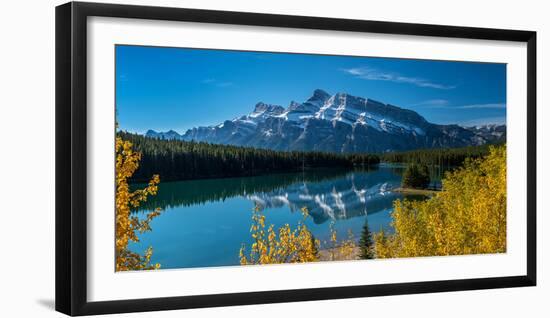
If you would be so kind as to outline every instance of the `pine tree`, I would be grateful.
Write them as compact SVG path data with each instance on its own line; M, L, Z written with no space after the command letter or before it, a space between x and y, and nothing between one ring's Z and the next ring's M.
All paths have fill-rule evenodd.
M125 132L117 132L117 136L132 143L136 151L142 154L140 168L132 177L131 182L147 182L150 175L157 174L165 181L181 180L203 178L218 178L252 176L280 172L298 172L310 168L334 167L351 168L363 166L363 161L367 166L379 164L379 155L369 154L345 154L311 151L277 151L266 149L228 145L213 144L202 142L155 138L151 138Z
M420 163L429 165L450 166L461 166L466 158L479 158L487 155L491 146L489 143L484 145L463 147L461 148L447 148L425 149L421 149L402 152L389 152L381 155L381 160L386 162L409 163Z
M359 243L360 251L360 258L363 259L373 259L375 258L374 253L374 243L371 232L370 231L367 218L365 218L365 222L362 231Z
M424 189L427 188L430 182L430 178L428 169L427 165L423 164L418 164L412 163L414 164L409 164L407 168L403 174L402 181L402 186L405 187L420 189Z

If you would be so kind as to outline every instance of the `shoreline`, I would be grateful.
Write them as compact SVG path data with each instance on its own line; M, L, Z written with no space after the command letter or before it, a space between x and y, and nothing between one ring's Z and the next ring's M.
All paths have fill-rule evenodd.
M268 171L259 173L255 173L247 175L225 176L221 175L215 176L207 176L191 178L184 178L176 179L168 178L163 181L165 182L181 182L188 181L211 180L218 180L242 178L254 178L275 175L294 175L300 173L304 174L326 171L332 172L337 171L345 172L378 170L378 164L373 164L371 165L353 167L345 167L341 166L335 167L329 166L323 167L307 167L303 169L280 171ZM134 185L147 184L150 179L132 179L127 182Z
M390 191L406 194L421 195L432 196L436 194L441 192L441 190L426 189L422 189L406 188L401 187L393 189Z

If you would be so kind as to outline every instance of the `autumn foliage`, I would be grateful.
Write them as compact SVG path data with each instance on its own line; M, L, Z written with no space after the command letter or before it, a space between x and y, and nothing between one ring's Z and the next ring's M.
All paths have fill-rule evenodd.
M332 261L343 260L353 260L357 258L356 252L357 246L353 234L351 230L348 231L348 238L339 241L337 232L334 227L334 223L330 223L330 241L328 245L328 260Z
M392 214L394 233L379 232L375 236L376 257L381 258L493 253L506 252L506 146L491 147L487 157L464 161L464 166L447 174L443 181L443 191L425 201L395 200Z
M252 224L250 230L253 242L248 253L244 243L239 251L240 265L266 264L299 263L332 260L352 260L357 258L357 247L351 231L348 232L348 238L339 241L337 237L337 232L334 228L334 222L330 226L330 235L329 242L324 242L323 245L324 250L320 251L321 246L321 242L315 238L305 224L305 221L309 214L306 208L301 209L303 218L294 229L288 224L276 229L273 224L266 226L266 217L261 212L257 206L252 213Z
M152 248L150 247L145 251L143 255L132 251L128 249L128 242L139 242L138 233L143 233L151 230L150 225L151 220L160 214L160 210L158 209L148 213L145 218L141 219L137 216L132 216L130 213L132 208L138 207L141 202L145 202L148 196L157 194L159 181L159 175L154 175L145 188L133 191L130 191L128 180L138 168L141 157L141 154L133 151L131 142L116 138L115 148L116 158L116 175L115 179L116 193L116 271L138 270L159 268L160 264L151 264Z
M274 225L269 225L266 230L265 217L260 211L258 207L253 210L251 230L250 230L253 240L250 250L249 255L246 255L246 249L244 245L240 248L240 265L261 264L296 263L313 262L318 260L318 253L319 241L315 239L303 221L307 218L308 210L302 208L303 220L298 223L297 227L293 230L288 223L275 231Z

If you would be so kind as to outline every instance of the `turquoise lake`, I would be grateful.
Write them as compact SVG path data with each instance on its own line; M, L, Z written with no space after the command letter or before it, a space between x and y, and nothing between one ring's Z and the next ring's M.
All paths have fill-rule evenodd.
M143 216L148 211L160 206L163 213L151 222L152 231L139 235L140 243L130 243L130 250L142 252L149 246L153 247L152 263L161 263L161 269L235 265L239 265L239 250L243 243L249 247L251 243L250 230L252 211L257 205L266 217L266 224L274 224L276 228L287 223L294 228L302 218L301 208L306 206L310 215L305 222L315 237L322 242L328 240L330 223L334 223L339 239L347 238L349 230L357 240L367 218L372 233L381 229L390 230L391 213L394 200L404 198L403 194L391 191L400 186L403 165L381 165L369 170L318 169L301 173L275 174L254 177L161 182L157 196L152 197L134 213ZM440 173L433 173L433 186L439 186ZM408 196L412 199L419 199L419 196Z

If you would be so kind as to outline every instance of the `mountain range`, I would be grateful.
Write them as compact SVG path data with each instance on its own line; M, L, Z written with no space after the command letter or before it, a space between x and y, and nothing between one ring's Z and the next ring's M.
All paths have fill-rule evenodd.
M470 127L463 127L455 124L443 125L431 123L414 111L366 98L353 96L345 93L330 94L320 89L316 89L310 98L301 103L293 101L286 107L258 102L251 113L224 122L217 125L196 127L188 130L182 134L172 130L166 132L146 131L146 137L195 141L272 149L276 150L327 151L340 153L361 152L381 152L409 150L423 148L445 148L477 145L506 141L506 125L489 125Z

